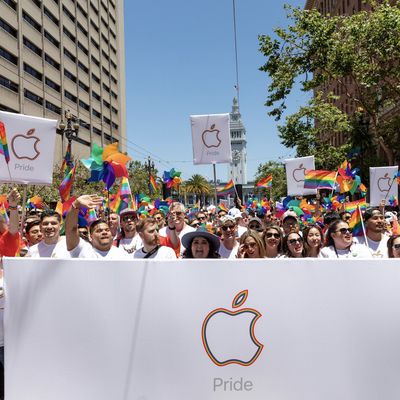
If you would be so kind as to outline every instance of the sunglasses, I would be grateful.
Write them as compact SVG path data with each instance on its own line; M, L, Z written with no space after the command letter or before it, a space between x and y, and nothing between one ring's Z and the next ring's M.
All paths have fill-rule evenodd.
M202 225L199 223L193 223L195 224L191 224L190 226L196 228L200 227Z
M126 221L130 220L134 221L136 218L132 215L126 215L128 216L124 216L122 219L122 221Z
M205 220L208 218L204 216L201 217L198 217L199 220Z
M303 242L304 241L300 238L296 238L298 239L292 239L288 240L288 243L292 245L297 244L295 243L299 243L302 244Z
M235 225L230 225L226 226L222 226L221 228L223 231L227 231L229 228L229 230L233 230L235 227Z
M395 244L391 247L394 247L392 248L396 250L400 250L400 242L399 244Z
M253 248L257 247L257 243L248 243L250 244L245 244L244 247L245 249L249 249L249 248L253 249Z
M170 214L174 216L174 215L179 216L183 215L184 213L180 211L176 211L178 212L171 212Z
M277 233L267 232L265 236L268 238L270 238L274 237L275 239L279 239L280 237L281 236Z
M348 234L346 233L352 234L352 229L350 228L342 228L340 229L334 232L337 232L335 233L340 232L342 234Z

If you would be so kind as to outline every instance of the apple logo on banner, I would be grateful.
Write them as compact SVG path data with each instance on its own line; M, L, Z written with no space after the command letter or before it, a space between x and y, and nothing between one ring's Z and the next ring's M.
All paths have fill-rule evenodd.
M388 175L388 173L387 173L383 176L385 177L380 177L377 182L378 188L380 192L389 192L390 188L390 178Z
M306 168L304 168L303 164L300 164L298 168L294 169L292 173L293 179L297 182L304 182L304 179Z
M216 148L220 146L221 142L219 135L220 131L219 130L215 128L215 124L214 124L212 125L211 125L210 129L204 130L202 134L202 140L205 146L208 148L216 147Z
M243 290L234 297L231 308L239 310L233 311L223 308L219 308L212 311L206 316L202 326L202 340L204 348L212 362L218 366L225 366L231 364L238 364L242 366L249 366L254 363L261 353L264 346L256 339L254 331L257 320L262 316L260 312L254 309L246 308L238 309L246 302L248 295L248 290Z
M14 136L11 142L11 147L14 154L17 159L27 159L31 161L35 160L40 154L37 148L37 145L41 139L33 135L36 129L32 128L25 134L27 135L18 134Z

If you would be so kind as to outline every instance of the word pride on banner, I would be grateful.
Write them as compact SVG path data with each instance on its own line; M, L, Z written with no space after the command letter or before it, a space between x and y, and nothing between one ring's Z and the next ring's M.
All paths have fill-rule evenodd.
M287 195L290 196L316 194L316 189L310 189L304 188L305 176L305 170L315 170L314 156L310 156L306 157L291 159L286 159L285 164L287 184Z
M7 166L5 158L0 154L0 182L14 182L26 184L35 184L52 185L53 162L57 121L53 120L0 111L0 120L4 125L7 144L10 160Z
M397 197L398 191L397 175L398 171L398 166L388 166L386 167L370 167L370 206L378 206L382 200L385 200L387 205L389 202L389 200L392 196Z
M297 400L396 400L400 399L400 312L400 283L397 260L344 260L293 259L262 260L220 260L216 269L215 260L181 260L166 262L140 260L132 261L15 259L6 258L5 263L5 359L6 399L108 400L113 399L183 400L226 399L257 400L274 399Z
M193 153L193 164L199 164L230 163L232 159L231 154L230 129L230 117L228 113L226 114L194 115L190 117L191 121Z

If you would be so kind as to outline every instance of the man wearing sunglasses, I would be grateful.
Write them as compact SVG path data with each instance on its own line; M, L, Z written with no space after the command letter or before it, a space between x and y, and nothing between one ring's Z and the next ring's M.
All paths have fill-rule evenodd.
M231 259L235 259L237 253L239 249L239 244L236 239L237 231L237 227L236 220L233 216L226 215L220 219L219 225L221 230L221 242L218 253L220 254L221 258Z
M123 249L129 254L133 254L137 250L143 246L142 241L136 229L136 225L138 221L137 213L132 209L127 208L123 210L120 214L120 223L121 233L115 241L114 245Z

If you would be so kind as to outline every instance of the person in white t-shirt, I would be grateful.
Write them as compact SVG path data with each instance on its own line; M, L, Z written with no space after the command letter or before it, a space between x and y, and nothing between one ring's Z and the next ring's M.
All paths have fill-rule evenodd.
M124 259L131 258L126 252L119 248L113 246L113 237L109 226L107 222L102 220L97 220L91 223L89 227L90 242L81 239L78 230L78 216L80 207L93 208L102 204L102 197L95 195L84 195L79 197L73 202L70 210L67 215L65 223L65 227L67 248L72 258L96 258L119 259Z
M114 242L115 246L119 247L129 254L133 254L136 250L142 247L142 241L137 231L136 226L138 222L138 216L136 211L132 209L128 208L121 211L120 216L120 223L121 233Z
M42 241L30 247L26 256L34 258L48 257L57 258L70 258L70 255L67 249L66 240L64 236L60 236L61 220L61 216L53 210L48 210L43 212L40 218L40 228L43 235Z
M160 245L160 240L158 230L157 221L153 218L147 218L139 221L136 227L137 231L141 238L143 245L144 246L137 250L133 254L134 259L140 259L149 258L154 259L165 260L169 259L176 260L177 258L175 253L173 249L169 247Z
M236 223L236 219L231 216L227 215L222 217L219 221L219 225L221 230L221 241L220 246L218 252L222 258L229 259L235 259L239 248L239 244L236 238L238 228Z

